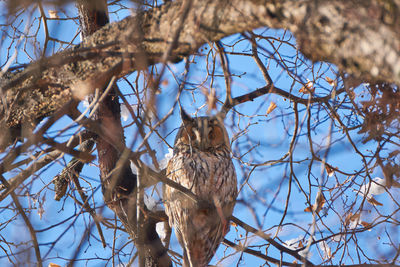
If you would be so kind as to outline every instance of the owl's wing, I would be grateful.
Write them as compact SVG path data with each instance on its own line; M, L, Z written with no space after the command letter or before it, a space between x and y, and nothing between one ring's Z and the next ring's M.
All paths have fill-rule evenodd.
M184 211L186 212L193 209L195 205L193 201L187 198L183 193L176 189L165 184L163 194L164 198L165 210L169 218L169 223L171 227L175 227L182 224L181 218ZM167 177L173 181L177 183L186 187L188 174L187 170L180 165L179 161L176 160L176 158L172 158L169 162L167 166Z
M223 224L216 209L200 209L190 200L185 196L179 196L177 197L172 194L172 200L166 206L166 212L169 217L169 224L174 228L178 240L184 250L184 266L198 266L205 267L212 258L221 241L227 232L228 228L227 224Z
M229 223L227 219L232 213L237 193L236 181L236 177L233 166L230 160L226 166L229 170L218 170L215 177L211 177L210 172L206 171L208 177L197 177L197 182L205 180L205 184L196 184L194 176L198 174L183 164L182 157L174 157L169 163L167 167L167 176L172 180L195 192L200 193L206 204L196 203L179 191L169 186L165 186L164 193L166 212L169 218L169 225L174 228L179 242L184 250L184 260L191 263L184 266L206 266L213 256L223 238L229 229ZM230 176L234 182L228 183L218 181L218 177L226 176ZM215 197L214 205L210 206L210 202L214 202L211 196ZM218 189L220 194L210 193ZM228 198L225 195L230 194ZM208 166L212 166L211 162ZM204 198L207 194L208 198Z

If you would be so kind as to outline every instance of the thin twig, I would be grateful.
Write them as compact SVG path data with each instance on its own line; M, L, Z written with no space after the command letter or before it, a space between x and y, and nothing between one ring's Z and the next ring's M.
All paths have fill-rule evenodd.
M98 217L94 208L91 207L88 202L89 199L88 198L83 191L78 178L76 175L72 175L72 179L77 190L83 202L83 206L87 212L91 215L93 219L99 234L103 247L104 248L107 246L99 221Z
M43 266L43 262L42 262L40 250L37 238L36 233L29 219L25 213L20 203L18 198L15 193L11 190L10 194L12 198L14 203L22 217L30 233L32 240L37 262L37 266L39 267ZM0 173L0 180L6 187L10 188L10 185L6 179Z
M271 235L266 234L262 231L260 231L256 229L237 218L233 216L232 215L231 220L231 221L240 226L247 231L253 233L267 241L275 247L282 252L284 252L303 262L307 263L310 267L314 265L309 261L300 255L296 252L278 243L269 236Z
M238 245L224 238L223 243L233 248L238 251L244 252L260 258L272 263L279 264L279 266L301 266L300 264L292 263L287 262L276 259L268 256L258 251L247 248L240 245Z
M46 155L42 158L37 161L24 170L23 170L17 175L10 179L8 183L3 183L3 186L7 189L0 196L0 201L4 200L10 193L14 191L17 187L34 173L48 164L55 161L55 160L63 153L57 150Z
M229 107L232 106L233 100L232 101L231 90L231 79L232 81L231 74L229 68L229 62L223 47L221 43L219 41L215 43L217 47L219 52L220 58L225 80L226 90L226 97L222 108L221 109L221 113L224 118L229 110L228 106Z

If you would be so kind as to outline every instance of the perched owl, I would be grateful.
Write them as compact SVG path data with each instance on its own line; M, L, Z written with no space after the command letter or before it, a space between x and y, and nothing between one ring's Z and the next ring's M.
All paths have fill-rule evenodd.
M232 214L238 192L236 173L231 158L231 152L229 138L223 123L222 116L191 118L182 110L182 117L183 123L175 139L173 155L167 166L167 177L185 187L195 194L199 201L194 201L180 191L170 186L164 186L164 196L166 211L169 218L169 225L175 229L176 235L184 251L184 260L183 265L187 267L203 267L208 265L223 238L229 230L229 218Z

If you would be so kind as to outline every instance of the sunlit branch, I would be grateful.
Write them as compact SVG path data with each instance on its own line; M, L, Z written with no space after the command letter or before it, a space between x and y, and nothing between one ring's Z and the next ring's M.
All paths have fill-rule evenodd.
M254 228L237 218L233 216L232 215L231 221L240 226L247 231L257 235L267 241L272 245L281 251L286 253L301 261L306 263L311 266L313 266L313 264L309 261L303 257L301 256L296 252L278 243L269 236L271 235L266 234L262 231L260 231Z
M301 264L285 262L286 261L281 261L281 260L270 257L258 251L247 248L249 247L244 247L240 245L238 245L226 239L224 239L223 243L233 248L238 251L250 254L272 263L279 264L279 266L293 266L298 267L302 266Z

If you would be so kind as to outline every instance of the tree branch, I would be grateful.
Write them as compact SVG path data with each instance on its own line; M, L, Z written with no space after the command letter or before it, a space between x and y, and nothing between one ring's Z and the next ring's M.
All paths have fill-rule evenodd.
M199 47L208 41L216 41L226 36L264 26L290 29L296 37L302 52L312 60L325 60L333 63L360 80L386 81L400 83L400 55L397 51L400 44L400 24L395 22L399 15L399 7L388 10L381 1L363 2L355 6L349 1L281 1L274 3L267 1L234 0L230 1L195 1L177 41L177 45L168 58L171 61L178 61L184 56L195 53ZM179 26L174 23L181 9L181 1L174 1L106 26L102 28L77 46L31 64L21 72L5 74L0 84L2 93L6 95L6 103L1 104L1 127L10 128L11 133L7 140L8 145L19 133L18 129L25 123L35 123L42 118L52 113L74 97L81 98L103 84L114 75L122 76L162 60L166 45L173 41L174 28ZM18 99L30 99L22 104ZM140 31L133 30L139 25ZM4 107L12 107L11 111Z
M274 240L268 235L263 232L256 229L245 223L237 218L232 216L231 221L240 226L247 231L255 234L259 236L267 241L282 252L284 252L303 262L304 262L309 266L313 266L313 264L305 258L299 255L297 252L290 249L278 243Z

